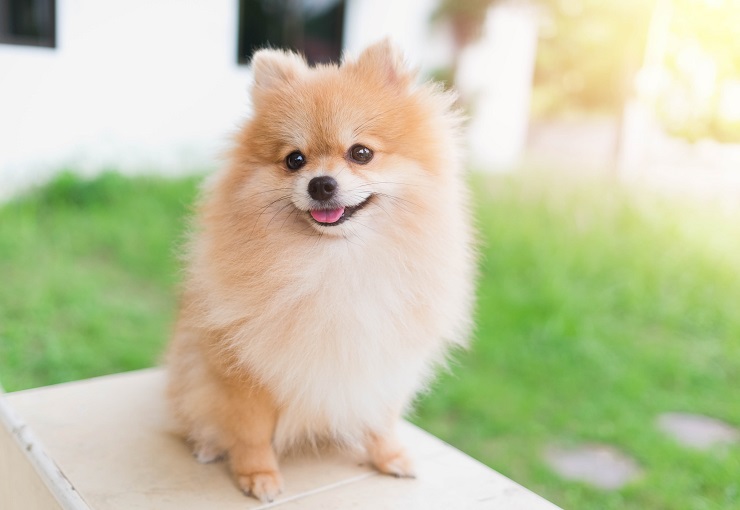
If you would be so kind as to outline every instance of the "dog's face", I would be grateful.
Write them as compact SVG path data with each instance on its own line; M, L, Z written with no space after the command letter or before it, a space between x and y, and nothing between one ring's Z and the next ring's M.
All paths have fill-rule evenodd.
M374 134L371 130L349 129L348 125L361 125L364 113L349 105L322 105L320 96L317 103L296 105L298 117L304 119L314 119L304 123L288 121L292 125L290 136L283 136L284 144L275 152L281 161L273 176L280 180L298 217L304 220L321 233L344 235L357 229L372 213L371 206L378 206L376 195L385 191L394 194L398 191L388 190L383 175L394 173L387 166L388 155L382 138Z
M293 54L274 50L262 50L252 59L255 82L253 92L254 116L241 136L237 158L256 171L242 192L264 206L264 216L278 224L297 222L322 234L346 237L366 228L377 229L381 216L387 220L406 215L420 184L438 165L435 123L430 119L435 113L428 103L430 95L414 94L414 73L405 68L396 51L386 42L369 48L355 60L336 66L309 68L301 58Z

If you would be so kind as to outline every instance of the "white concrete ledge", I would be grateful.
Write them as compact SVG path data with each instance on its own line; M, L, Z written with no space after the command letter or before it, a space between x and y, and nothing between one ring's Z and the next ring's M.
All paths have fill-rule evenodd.
M140 509L174 510L203 509L238 510L263 508L298 509L366 508L371 509L415 509L494 508L498 510L557 510L555 506L411 424L403 424L401 434L417 463L418 479L412 480L383 476L345 455L330 453L285 459L281 464L286 490L274 503L264 504L242 495L233 483L224 463L201 465L195 462L185 444L172 433L163 398L164 374L159 368L7 394L0 399L0 510L57 509L133 510Z

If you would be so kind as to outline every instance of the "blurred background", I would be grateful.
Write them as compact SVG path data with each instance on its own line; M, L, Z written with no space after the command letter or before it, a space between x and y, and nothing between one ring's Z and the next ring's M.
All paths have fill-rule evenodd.
M217 167L230 135L248 114L249 59L254 49L268 45L298 49L313 63L335 61L387 35L392 38L426 79L436 79L457 90L467 115L468 165L482 247L476 333L471 351L457 354L454 365L420 401L411 420L564 508L740 509L740 313L740 0L13 0L0 0L0 380L8 391L156 365L172 324L179 268L175 256L201 176Z

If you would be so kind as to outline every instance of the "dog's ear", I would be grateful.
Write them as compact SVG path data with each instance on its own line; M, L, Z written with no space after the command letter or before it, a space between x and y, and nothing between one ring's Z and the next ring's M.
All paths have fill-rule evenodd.
M257 87L268 89L297 78L308 68L304 58L293 52L271 49L261 49L254 53L251 63L255 83Z
M414 80L417 74L417 69L410 69L406 64L402 52L387 38L382 40L366 48L353 63L349 64L359 72L367 74L373 73L388 84L398 85L405 87L409 86Z

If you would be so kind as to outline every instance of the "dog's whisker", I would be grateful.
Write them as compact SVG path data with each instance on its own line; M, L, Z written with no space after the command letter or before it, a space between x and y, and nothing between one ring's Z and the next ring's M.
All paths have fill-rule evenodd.
M375 195L385 198L389 199L394 206L398 208L407 213L414 213L410 208L411 207L423 208L423 206L412 201L389 195L378 193ZM379 206L381 202L379 200L378 204Z
M279 209L270 219L265 227L265 229L269 228L270 225L275 218L279 215L287 208L293 206L292 202L288 202L290 203L286 204Z
M266 190L261 191L250 194L250 198L251 197L268 193L273 193L279 191L293 191L293 189L289 187L284 187L282 188L277 188Z
M376 204L389 218L393 219L393 217L387 210L380 202L376 203Z
M377 229L370 226L369 225L358 220L355 220L355 223L375 232L379 234L381 233L377 230Z
M260 214L266 210L273 205L281 201L285 200L289 200L291 197L291 195L284 195L270 202L259 209L257 210L261 213Z
M253 226L249 236L247 237L251 239L258 224L262 216L270 207L279 202L283 200L289 200L291 195L285 195L269 203L258 210L259 211L253 223Z
M394 181L374 181L358 185L357 188L362 187L379 185L386 184L392 184L404 186L428 188L432 188L432 186L430 185L419 183L400 182Z
M313 250L314 250L318 247L320 242L323 237L323 232L319 232L319 236L317 237L315 242L313 246Z
M287 221L292 217L290 216L294 216L297 218L299 210L295 207L286 217L281 225L280 230L284 229L285 226Z

